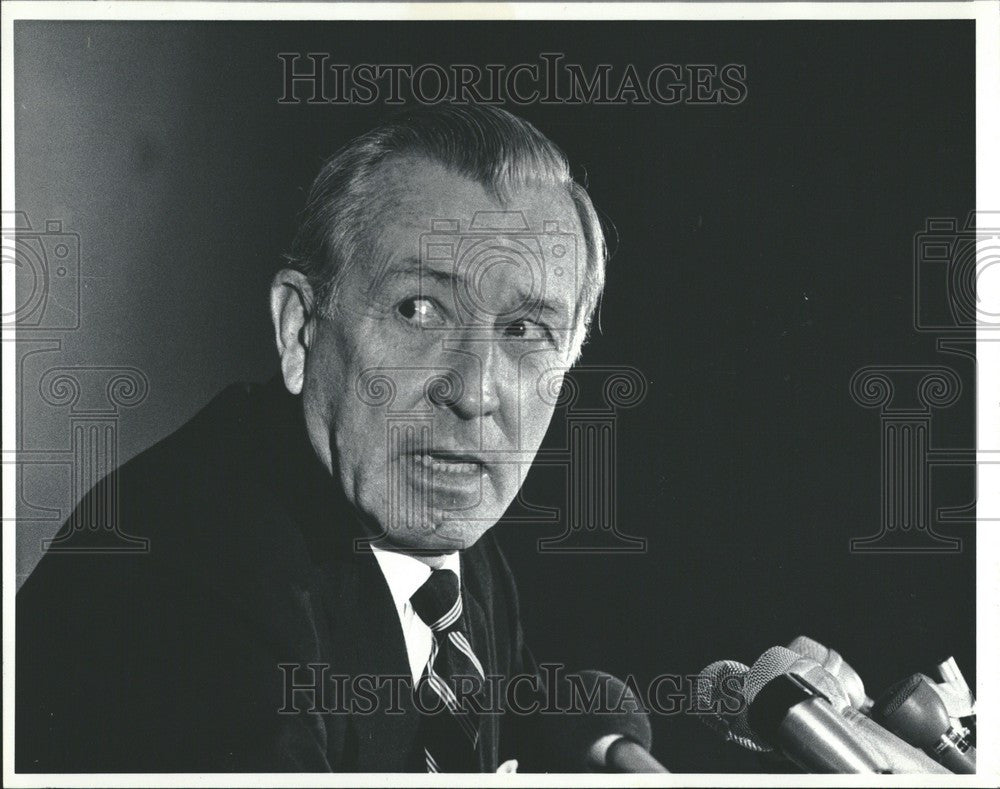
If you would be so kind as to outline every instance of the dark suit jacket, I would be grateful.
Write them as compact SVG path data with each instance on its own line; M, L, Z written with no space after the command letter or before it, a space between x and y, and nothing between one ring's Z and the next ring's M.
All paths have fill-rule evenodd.
M339 675L409 675L405 644L387 584L370 550L355 551L357 520L308 442L300 403L276 380L266 386L231 386L180 430L123 466L117 474L121 532L150 541L147 553L65 552L66 546L83 549L107 539L108 484L91 491L61 533L60 553L48 552L17 595L16 768L21 771L423 771L419 719L406 692L401 697L402 714L391 712L388 684L382 687L373 713L309 712L309 693L297 693L299 713L288 712L283 664L320 664L318 671ZM512 576L494 538L489 533L461 556L464 600L472 643L487 672L508 676L537 670L524 642ZM510 714L485 716L479 766L492 772L503 759L518 758L524 767L544 767L532 754L536 742L530 718ZM328 697L319 706L335 706Z

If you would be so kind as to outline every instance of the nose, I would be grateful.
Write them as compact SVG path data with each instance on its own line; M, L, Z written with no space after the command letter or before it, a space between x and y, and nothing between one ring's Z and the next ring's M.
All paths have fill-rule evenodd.
M487 417L495 413L500 407L497 364L498 358L494 342L485 339L478 341L466 341L447 349L447 373L437 381L438 385L429 387L429 398L436 406L449 409L463 420Z

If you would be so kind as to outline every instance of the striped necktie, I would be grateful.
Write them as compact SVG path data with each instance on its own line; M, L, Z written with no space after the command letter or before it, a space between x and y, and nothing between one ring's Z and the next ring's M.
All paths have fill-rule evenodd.
M434 570L429 579L411 596L411 603L419 617L432 631L432 646L429 660L416 690L419 695L419 707L424 714L423 725L426 764L428 772L478 772L479 767L476 749L480 731L478 712L468 697L473 694L481 701L485 675L482 665L474 653L463 627L463 611L458 577L452 570Z

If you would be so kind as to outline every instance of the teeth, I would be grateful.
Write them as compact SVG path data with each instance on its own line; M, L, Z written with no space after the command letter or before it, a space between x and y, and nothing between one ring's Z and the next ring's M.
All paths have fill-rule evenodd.
M480 470L480 464L472 462L468 462L445 460L439 459L426 454L419 454L414 456L417 463L422 466L431 469L434 473L455 474L466 474L475 473Z

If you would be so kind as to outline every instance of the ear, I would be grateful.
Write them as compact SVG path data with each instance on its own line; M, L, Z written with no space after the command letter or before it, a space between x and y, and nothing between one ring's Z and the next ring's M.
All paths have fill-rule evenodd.
M300 272L290 269L283 269L274 276L271 287L270 306L277 348L281 361L281 369L286 388L293 394L300 394L304 383L306 359L312 338L313 326L312 322L314 302L313 292L306 276Z

